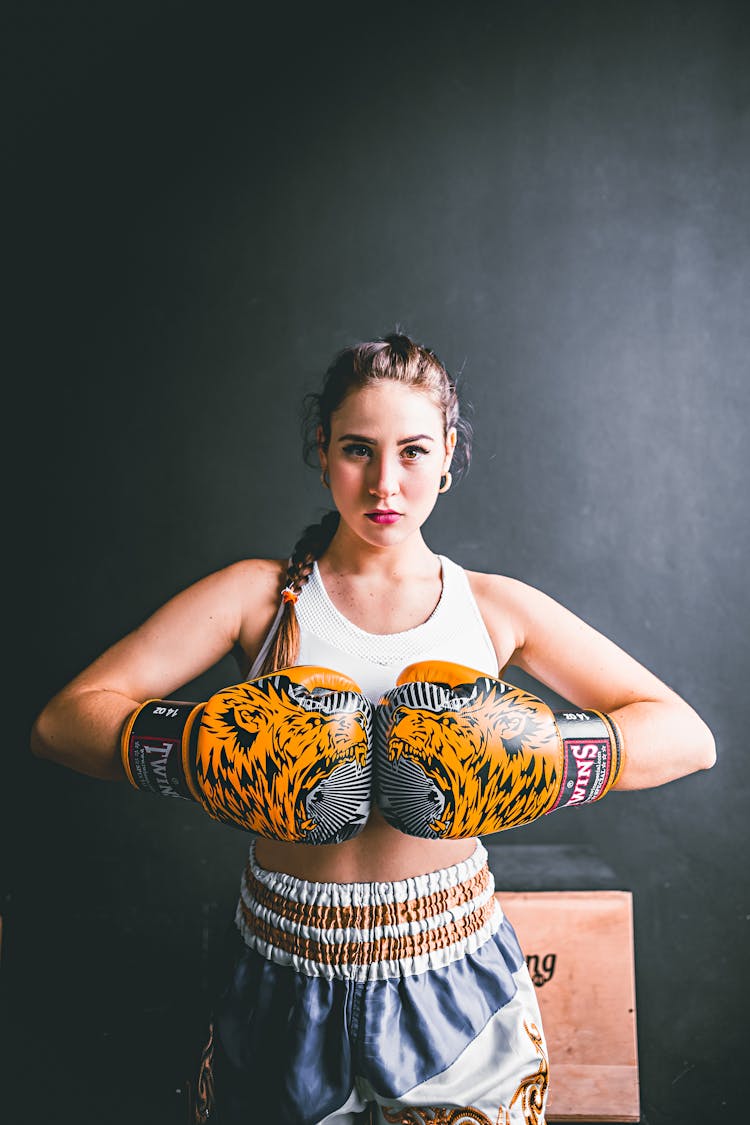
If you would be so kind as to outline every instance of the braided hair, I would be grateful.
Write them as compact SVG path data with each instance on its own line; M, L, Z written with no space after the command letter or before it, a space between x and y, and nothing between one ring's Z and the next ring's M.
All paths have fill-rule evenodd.
M332 415L351 391L385 380L394 381L422 391L430 396L443 414L445 435L452 428L456 428L457 440L451 465L454 479L466 471L470 462L472 428L467 419L461 416L456 384L433 351L396 332L376 341L360 343L340 351L327 370L321 393L307 395L305 402L305 435L304 456L307 464L316 465L318 446L326 450L330 440ZM295 545L282 580L281 598L283 607L274 636L258 674L263 675L296 664L299 648L299 628L294 605L317 560L325 553L339 526L339 513L332 509L317 523L307 526Z

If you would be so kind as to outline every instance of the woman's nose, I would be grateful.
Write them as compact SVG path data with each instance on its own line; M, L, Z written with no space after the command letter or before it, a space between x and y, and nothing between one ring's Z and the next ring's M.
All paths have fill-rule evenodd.
M369 485L369 491L380 498L384 498L394 494L399 491L398 474L398 466L393 459L384 456L373 460L371 468L372 475Z

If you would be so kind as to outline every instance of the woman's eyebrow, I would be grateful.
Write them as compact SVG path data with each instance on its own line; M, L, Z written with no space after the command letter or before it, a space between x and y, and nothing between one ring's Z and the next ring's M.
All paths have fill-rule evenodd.
M377 440L372 438L361 435L349 433L339 437L339 442L352 441L360 442L365 444L376 445L378 444ZM434 441L434 437L428 434L419 434L399 440L397 444L402 445L410 444L419 440Z

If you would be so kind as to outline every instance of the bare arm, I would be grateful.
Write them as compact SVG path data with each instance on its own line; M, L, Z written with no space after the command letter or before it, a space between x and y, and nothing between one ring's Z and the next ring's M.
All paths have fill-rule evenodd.
M480 608L488 613L488 625L492 634L492 621L503 621L506 634L510 622L515 650L506 662L517 666L579 708L596 710L611 714L622 732L626 758L616 789L639 789L657 786L698 770L712 767L716 759L714 739L709 728L690 705L613 642L544 593L513 579L482 575Z
M251 560L237 563L204 578L175 596L138 627L111 647L52 698L34 722L31 735L32 753L98 778L121 781L126 777L120 761L119 738L123 723L138 705L150 698L169 698L177 689L217 663L239 641L247 652L258 648L274 614L278 597L279 566L273 561Z

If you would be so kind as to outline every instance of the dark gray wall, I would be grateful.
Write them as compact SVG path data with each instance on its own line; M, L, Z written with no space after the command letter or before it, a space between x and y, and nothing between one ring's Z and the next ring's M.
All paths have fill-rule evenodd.
M538 0L488 5L281 6L271 9L166 3L17 5L6 30L9 179L6 304L10 357L6 423L6 556L15 567L7 588L14 668L4 814L3 1066L14 1122L175 1120L186 1059L200 1037L247 841L207 821L197 811L75 775L27 756L28 730L39 707L74 673L181 587L240 556L284 554L326 497L298 454L299 402L339 346L401 326L436 349L474 402L477 440L471 476L443 499L428 526L429 543L472 568L510 573L544 589L622 645L695 705L717 734L718 768L656 790L630 794L511 833L503 843L591 845L634 893L643 1116L652 1125L737 1119L748 1040L746 675L748 671L747 500L750 326L748 292L750 22L746 3ZM188 688L202 693L237 676L229 660Z

